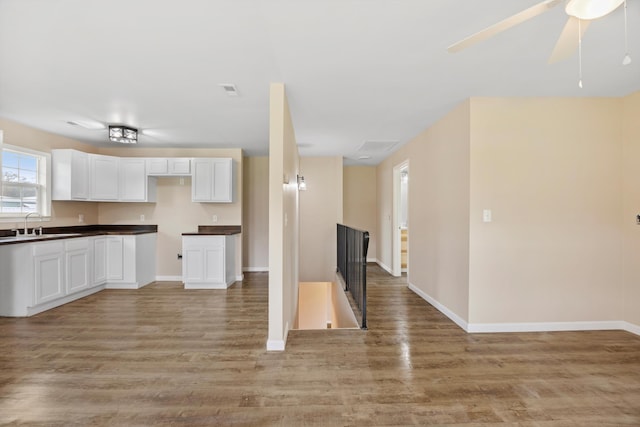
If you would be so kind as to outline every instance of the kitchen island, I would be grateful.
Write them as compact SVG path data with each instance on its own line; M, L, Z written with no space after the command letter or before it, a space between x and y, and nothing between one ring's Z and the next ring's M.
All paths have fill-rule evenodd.
M182 274L185 289L226 289L236 281L235 264L235 244L237 236L241 233L241 226L199 226L197 232L187 233L182 233Z

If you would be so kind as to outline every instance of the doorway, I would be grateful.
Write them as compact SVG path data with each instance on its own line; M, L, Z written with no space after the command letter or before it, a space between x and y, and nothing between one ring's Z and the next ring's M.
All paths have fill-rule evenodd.
M397 277L401 276L404 271L408 276L409 264L409 200L408 196L409 192L409 161L407 160L395 166L393 170L393 200L394 200L392 225L393 231L393 269L392 274Z

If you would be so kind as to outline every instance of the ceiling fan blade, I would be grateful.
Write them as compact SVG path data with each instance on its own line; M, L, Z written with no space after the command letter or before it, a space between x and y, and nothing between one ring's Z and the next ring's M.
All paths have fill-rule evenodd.
M550 64L561 61L568 58L577 50L579 43L578 29L580 28L581 32L580 37L583 37L591 21L580 20L574 17L570 17L562 31L548 62Z
M447 48L448 52L453 53L458 52L472 45L485 40L512 27L522 23L539 15L556 6L562 2L562 0L546 0L503 20L462 40L453 44Z

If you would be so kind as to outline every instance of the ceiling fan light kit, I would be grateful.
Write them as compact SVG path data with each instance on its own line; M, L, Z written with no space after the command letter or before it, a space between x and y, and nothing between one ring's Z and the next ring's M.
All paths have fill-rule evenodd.
M567 4L565 10L568 15L583 20L591 20L603 17L617 9L626 0L570 0Z
M609 14L624 4L625 46L625 55L621 64L626 65L631 64L631 57L628 50L627 11L627 0L567 0L565 11L568 16L567 22L559 38L549 59L550 64L566 59L577 50L579 63L579 79L578 86L582 89L582 39L591 21L601 18ZM546 0L524 10L455 43L448 47L448 52L453 53L458 52L474 44L494 36L514 26L529 20L547 11L560 4L562 0Z

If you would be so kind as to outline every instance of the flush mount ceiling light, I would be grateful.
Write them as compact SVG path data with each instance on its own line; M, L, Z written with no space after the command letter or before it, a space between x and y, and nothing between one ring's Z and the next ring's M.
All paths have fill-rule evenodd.
M113 142L128 144L133 144L137 143L137 135L138 133L136 129L125 126L109 126L109 139Z

